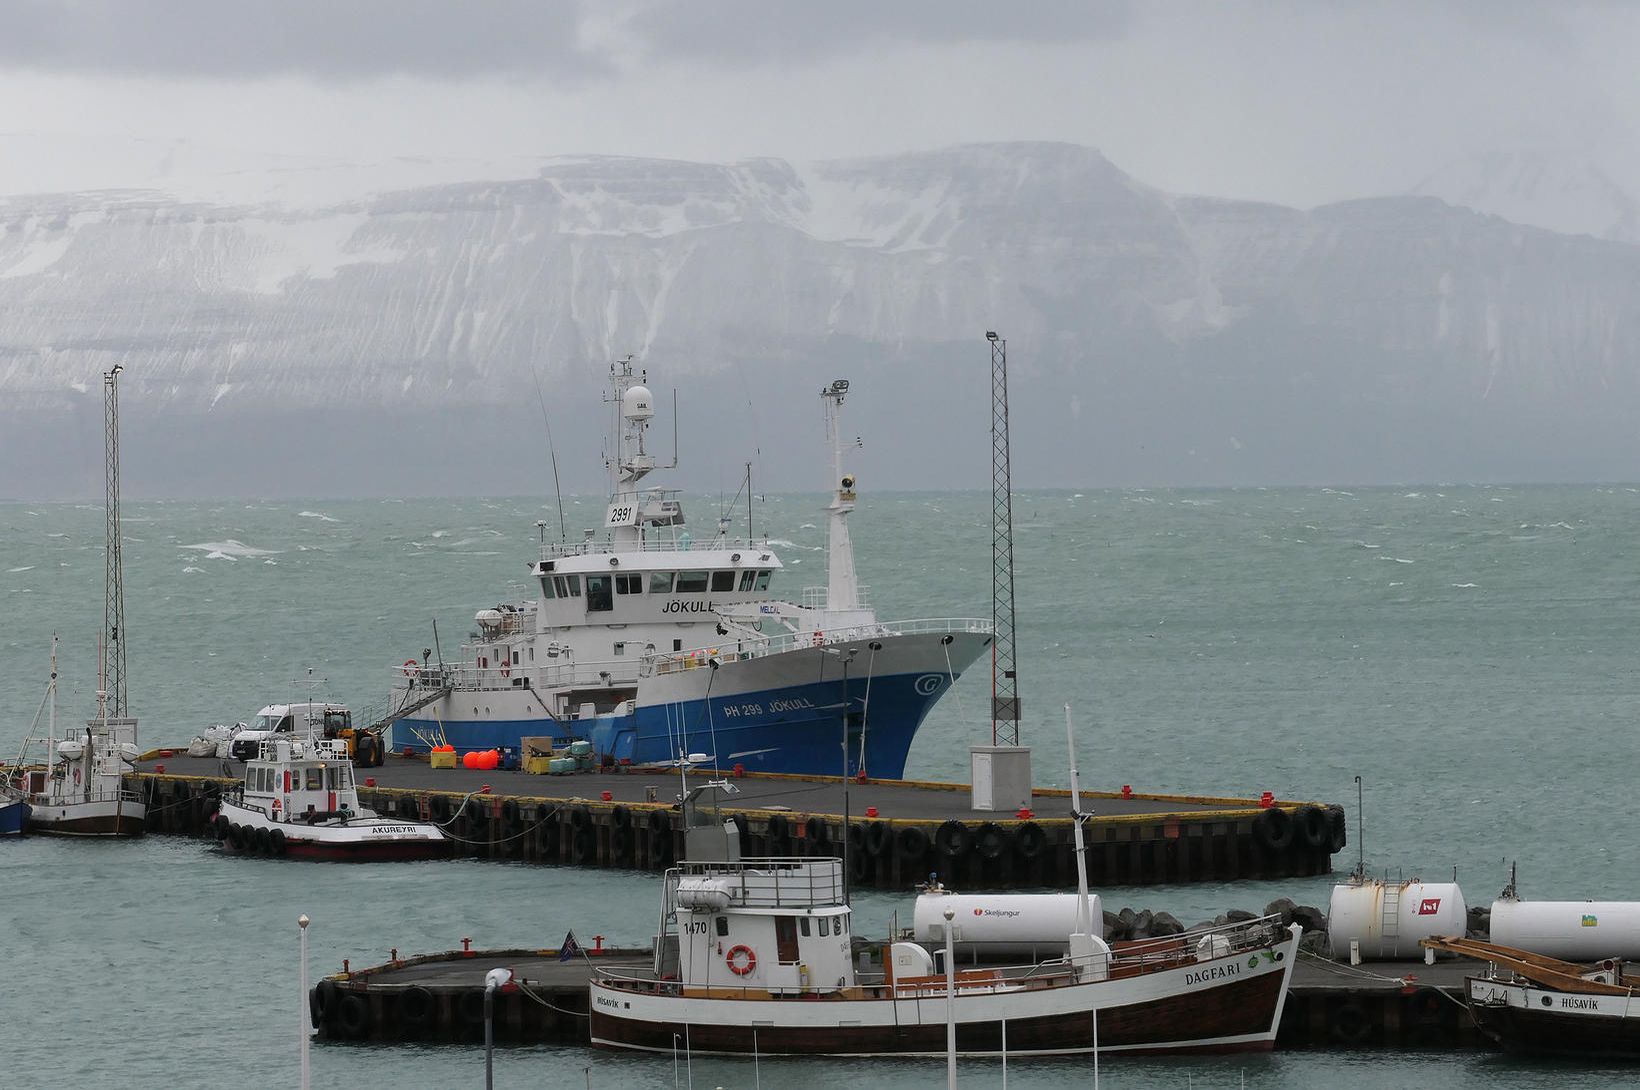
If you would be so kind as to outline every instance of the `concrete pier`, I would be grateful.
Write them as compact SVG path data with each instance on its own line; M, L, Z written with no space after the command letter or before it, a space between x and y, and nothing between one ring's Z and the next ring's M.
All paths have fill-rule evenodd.
M1074 883L1068 793L1038 788L1029 814L975 812L967 785L874 780L844 784L837 778L753 775L731 779L738 790L721 808L740 827L743 854L750 856L839 855L846 835L852 880L861 887L905 888L936 872L949 885L990 889L1068 887ZM436 770L419 760L390 756L381 768L358 768L360 804L386 815L441 824L459 856L659 871L676 861L682 838L677 799L681 784L675 771L606 771L546 777L506 771ZM1343 809L1319 803L1173 795L1084 792L1083 805L1096 815L1087 825L1089 880L1100 886L1284 878L1328 873L1332 855L1345 846ZM172 756L147 758L128 779L149 801L149 832L207 836L216 798L239 782L243 766L236 762Z

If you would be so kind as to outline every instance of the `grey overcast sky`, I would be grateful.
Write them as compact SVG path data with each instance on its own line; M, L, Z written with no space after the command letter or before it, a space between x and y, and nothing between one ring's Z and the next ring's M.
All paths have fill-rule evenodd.
M1401 191L1467 155L1518 148L1589 155L1632 192L1640 191L1640 5L1596 2L1310 3L998 3L993 0L830 0L805 4L744 0L656 0L436 2L432 0L15 0L0 6L0 193L144 184L193 171L225 176L350 166L355 186L438 180L428 161L445 161L447 173L525 172L535 156L602 153L722 160L764 155L808 159L903 151L969 141L1051 139L1093 145L1139 179L1166 189L1304 204Z

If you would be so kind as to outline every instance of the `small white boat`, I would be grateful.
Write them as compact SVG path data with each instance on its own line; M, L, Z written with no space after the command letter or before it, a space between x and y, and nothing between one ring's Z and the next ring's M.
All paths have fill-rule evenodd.
M216 836L226 849L240 852L311 859L358 861L422 859L444 856L451 844L436 824L382 817L359 804L353 766L344 739L285 737L261 741L256 755L247 762L244 779L237 790L223 796L215 823Z

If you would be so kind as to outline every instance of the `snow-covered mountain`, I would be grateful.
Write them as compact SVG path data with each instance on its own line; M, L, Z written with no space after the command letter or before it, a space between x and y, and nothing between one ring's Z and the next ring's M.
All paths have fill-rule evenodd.
M544 411L559 433L560 459L594 485L599 418L587 411L608 360L633 352L678 387L687 463L716 471L756 457L769 487L812 487L814 390L840 373L856 380L855 419L877 446L885 484L983 486L989 355L981 337L991 327L1009 337L1022 479L1057 483L1633 476L1640 468L1624 422L1640 404L1640 247L1517 225L1428 198L1367 199L1306 211L1160 193L1133 180L1092 149L1052 144L967 146L926 153L799 165L764 159L726 165L602 157L551 160L536 178L430 186L318 207L195 203L145 190L0 198L0 496L82 490L95 479L99 372L123 362L130 475L139 491L196 492L542 491Z
M1419 183L1414 193L1439 197L1450 203L1499 216L1516 223L1630 243L1640 243L1640 199L1613 179L1607 170L1587 155L1562 151L1512 149L1474 155L1452 163Z

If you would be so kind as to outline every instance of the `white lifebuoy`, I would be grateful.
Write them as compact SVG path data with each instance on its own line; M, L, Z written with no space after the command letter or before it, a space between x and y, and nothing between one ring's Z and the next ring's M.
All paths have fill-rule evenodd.
M415 659L405 660L402 670L405 676L411 678L415 677L421 668Z
M732 973L738 976L747 976L755 970L757 962L755 952L748 945L739 944L730 948L725 956L728 967ZM737 959L740 954L745 954L744 964Z

